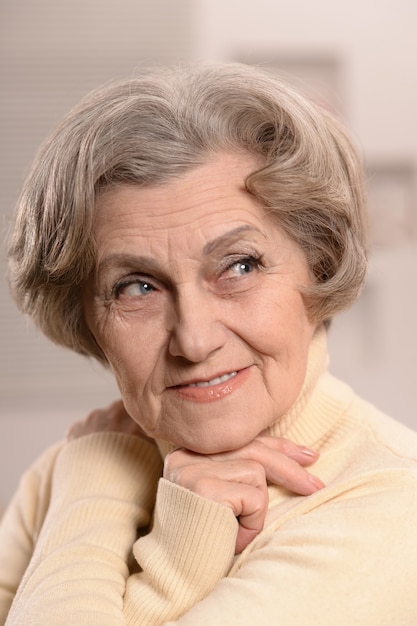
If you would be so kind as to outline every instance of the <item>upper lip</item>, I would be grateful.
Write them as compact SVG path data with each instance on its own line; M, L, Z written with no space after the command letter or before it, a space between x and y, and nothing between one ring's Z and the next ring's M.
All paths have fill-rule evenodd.
M167 386L169 388L183 386L204 382L207 382L216 378L227 375L231 374L234 372L239 372L246 367L241 367L239 368L232 368L216 373L211 374L206 376L197 376L189 379L185 379L180 381L175 384Z

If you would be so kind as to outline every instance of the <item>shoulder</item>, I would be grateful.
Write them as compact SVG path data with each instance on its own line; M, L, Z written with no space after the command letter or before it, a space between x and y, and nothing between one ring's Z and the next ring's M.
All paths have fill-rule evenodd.
M373 477L373 482L387 486L396 484L400 488L406 486L410 495L410 490L417 493L417 433L398 421L386 415L371 404L360 399L356 398L352 406L352 415L357 421L357 430L353 429L354 436L349 442L348 438L346 449L351 453L346 455L350 462L350 468L354 474L359 473L365 478Z
M366 424L376 443L392 453L395 456L413 461L417 463L417 432L381 412L371 405L368 405L368 410L366 418Z
M66 443L62 441L47 448L24 473L21 478L17 489L10 503L5 515L7 519L7 512L14 511L18 517L21 525L23 526L34 541L40 530L49 505L54 468L59 454Z
M332 384L332 391L337 390L337 399L343 393L343 408L322 440L320 450L326 471L332 479L351 477L360 475L369 477L373 474L386 473L390 471L398 473L398 478L408 476L411 481L417 480L417 433L400 422L382 412L371 403L356 395L353 390L336 379L330 377Z

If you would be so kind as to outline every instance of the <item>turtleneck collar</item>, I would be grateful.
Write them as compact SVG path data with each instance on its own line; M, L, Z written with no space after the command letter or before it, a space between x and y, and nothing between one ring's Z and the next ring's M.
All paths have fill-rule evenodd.
M292 408L271 426L267 431L271 436L284 437L300 445L305 445L318 449L330 438L333 430L353 400L354 394L350 387L335 378L328 373L329 359L327 345L327 330L322 326L317 329L314 335L310 346L305 379L299 395Z
M287 438L298 444L314 447L318 447L322 439L340 415L340 397L335 397L333 393L326 393L325 382L328 365L327 338L327 333L324 326L320 326L314 334L310 345L305 379L301 391L291 409L270 426L267 432L271 436ZM161 440L157 440L158 447L163 458L174 448L173 444ZM343 396L346 392L347 388L342 385L339 391Z

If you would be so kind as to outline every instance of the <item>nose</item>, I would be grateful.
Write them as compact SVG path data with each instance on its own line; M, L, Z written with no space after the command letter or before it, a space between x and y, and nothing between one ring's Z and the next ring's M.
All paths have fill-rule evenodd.
M223 323L219 314L221 310L220 302L215 302L215 297L208 293L204 293L202 289L187 286L180 289L177 295L174 318L171 322L169 345L169 351L172 356L181 357L192 363L203 362L224 345L227 338L227 330Z

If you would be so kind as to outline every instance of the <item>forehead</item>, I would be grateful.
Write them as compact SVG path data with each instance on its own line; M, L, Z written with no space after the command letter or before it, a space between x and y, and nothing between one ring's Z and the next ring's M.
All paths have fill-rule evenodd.
M133 234L144 237L172 234L180 234L186 231L197 233L200 229L208 230L208 236L218 236L223 231L245 225L259 226L265 221L266 215L255 199L245 190L245 180L248 175L258 169L261 164L257 158L247 154L222 154L211 158L207 163L192 170L183 176L164 184L144 187L132 185L123 185L103 191L98 197L96 203L95 228L96 239L99 246L107 241L111 233L126 237Z

